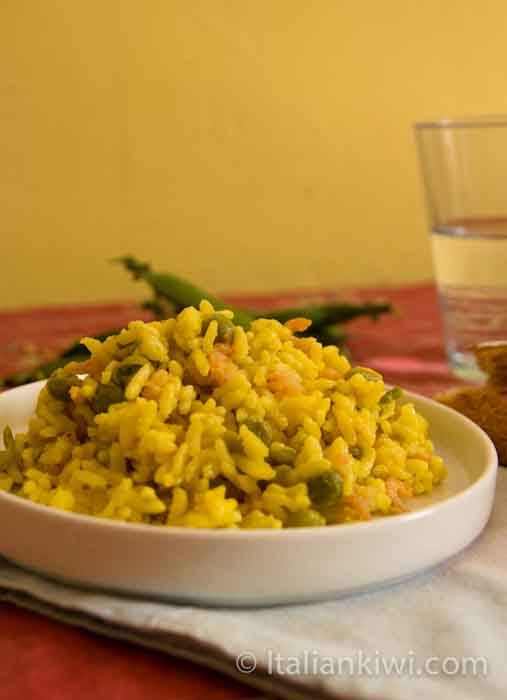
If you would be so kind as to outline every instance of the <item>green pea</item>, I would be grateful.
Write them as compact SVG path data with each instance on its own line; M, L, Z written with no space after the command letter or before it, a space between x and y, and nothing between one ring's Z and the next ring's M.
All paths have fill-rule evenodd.
M400 399L403 395L403 391L398 387L393 387L392 389L383 394L383 395L380 399L379 403L383 404Z
M3 431L3 442L5 450L12 450L15 446L15 441L13 433L11 428L7 424Z
M356 445L349 447L349 451L352 456L356 459L361 459L362 455L362 450L360 446Z
M295 449L280 442L273 442L270 447L269 461L275 465L289 465L293 464L297 453Z
M55 398L59 400L66 401L70 400L70 390L72 386L78 386L82 383L77 376L73 375L67 376L59 376L50 378L47 383L47 388L50 394Z
M243 423L247 428L259 438L268 446L272 443L273 436L272 430L269 424L264 421L260 419L252 418L247 418Z
M123 390L117 384L111 384L107 385L99 385L91 402L92 407L95 413L105 413L111 405L122 402L124 398Z
M211 321L217 321L217 334L216 338L219 342L228 343L232 342L235 327L232 321L219 313L214 313L203 321L202 334L204 335Z
M131 379L143 365L138 363L127 363L119 366L116 370L114 374L114 379L121 387L125 388Z
M0 468L8 467L11 465L15 465L19 468L23 468L23 461L20 452L17 450L14 436L10 426L5 426L3 433L3 441L5 450L4 452L0 451Z
M309 527L324 526L326 522L325 518L319 513L311 508L305 511L298 511L290 513L285 523L285 527Z
M356 374L360 374L368 381L376 382L382 380L382 376L374 371L366 368L360 367L356 367L351 369L344 375L344 379L348 380L349 379Z
M277 467L274 482L283 486L291 486L294 482L292 476L294 469L290 466L285 464Z
M342 478L335 470L331 470L311 479L308 483L308 493L312 502L319 507L327 507L335 504L340 499L342 492Z

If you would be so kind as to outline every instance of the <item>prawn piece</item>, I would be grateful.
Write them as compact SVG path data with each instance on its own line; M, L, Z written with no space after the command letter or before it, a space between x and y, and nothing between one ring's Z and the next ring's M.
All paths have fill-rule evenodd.
M292 340L293 345L307 355L309 355L314 342L315 342L313 338L309 337L294 337Z
M312 322L311 320L300 317L296 317L289 320L284 324L292 333L299 332L303 332L311 326Z
M230 345L223 343L216 343L213 349L229 357L232 353L232 348Z
M297 372L291 368L287 367L280 367L279 369L273 372L268 376L267 381L268 387L273 393L285 396L295 396L301 394L303 390L301 378Z
M232 361L229 356L230 354L230 349L220 344L214 347L209 356L210 372L210 376L214 384L221 386L229 379L238 372L238 368Z
M335 455L332 462L336 471L337 471L344 479L347 473L347 470L351 462L351 458L350 454L344 453L340 453Z
M356 494L346 499L346 504L350 506L353 509L359 520L370 520L372 516L371 517L370 503L368 498Z
M391 499L393 505L402 512L406 512L409 510L406 505L402 502L401 498L407 498L413 495L411 488L398 479L390 478L386 480L386 488L387 494Z

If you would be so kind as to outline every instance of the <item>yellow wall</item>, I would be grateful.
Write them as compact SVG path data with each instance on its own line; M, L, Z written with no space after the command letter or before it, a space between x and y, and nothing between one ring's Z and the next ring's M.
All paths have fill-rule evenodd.
M115 299L141 294L121 271L108 266L107 259L129 251L216 290L259 290L423 279L432 274L422 196L411 123L424 117L507 112L506 76L506 0L175 0L2 0L0 4L0 227L1 245L0 306Z

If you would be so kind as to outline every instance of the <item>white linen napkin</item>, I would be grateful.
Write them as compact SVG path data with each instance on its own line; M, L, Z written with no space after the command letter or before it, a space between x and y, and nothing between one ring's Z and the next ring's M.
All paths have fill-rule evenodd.
M465 551L437 569L402 583L372 592L323 603L254 609L215 609L170 604L78 589L51 581L17 568L0 558L0 598L79 626L158 649L216 668L258 688L284 698L333 698L389 700L505 700L507 692L507 470L500 469L493 515L482 536ZM393 557L397 546L393 541Z

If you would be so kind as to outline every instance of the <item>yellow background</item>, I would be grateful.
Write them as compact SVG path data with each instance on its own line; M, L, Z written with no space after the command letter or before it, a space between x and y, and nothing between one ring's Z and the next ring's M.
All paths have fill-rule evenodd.
M507 111L506 75L506 0L183 0L2 0L0 7L0 307L126 298L143 294L121 271L107 264L108 258L130 252L156 263L156 267L185 275L214 291L283 289L421 280L431 276L430 254L412 124L416 119Z

